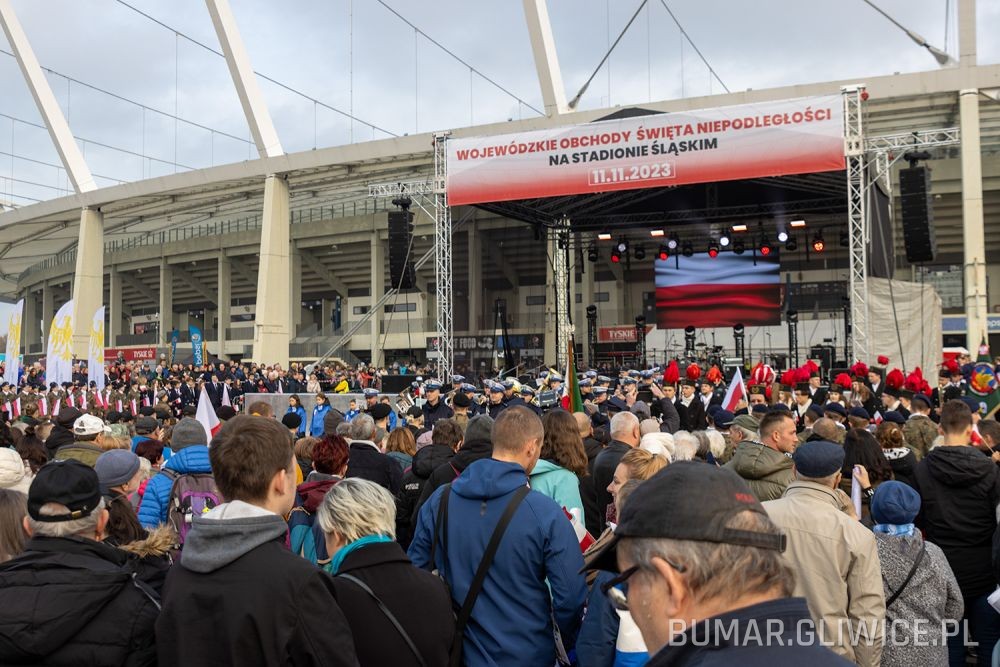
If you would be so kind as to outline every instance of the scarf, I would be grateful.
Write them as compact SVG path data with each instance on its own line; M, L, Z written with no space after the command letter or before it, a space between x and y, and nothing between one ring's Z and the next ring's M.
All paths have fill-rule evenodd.
M875 524L873 528L873 532L894 536L913 536L915 528L914 523L909 523L905 524Z
M392 538L385 535L368 535L346 545L338 551L332 558L328 566L328 570L331 574L336 575L347 555L354 551L370 544L390 542L394 541Z

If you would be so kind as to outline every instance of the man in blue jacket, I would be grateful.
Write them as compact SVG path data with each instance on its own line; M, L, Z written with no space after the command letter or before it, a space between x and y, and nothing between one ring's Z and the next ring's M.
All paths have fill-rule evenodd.
M193 418L187 417L182 419L173 427L170 441L170 445L174 453L164 466L163 470L169 470L179 475L201 473L212 474L209 458L207 434L202 424ZM148 529L167 522L170 494L174 480L168 473L161 471L148 481L139 509L138 517L141 524Z
M564 512L553 500L532 490L518 507L504 535L464 632L463 663L472 667L500 665L554 665L557 655L553 632L553 618L566 648L572 647L579 626L586 593L585 579L579 572L583 565L578 539ZM442 527L433 563L429 562L437 515L444 487L438 489L421 508L415 533L408 554L414 566L441 571L458 606L464 601L495 528L515 492L528 484L528 476L538 460L543 440L542 421L528 408L521 406L504 410L493 425L493 457L474 461L450 486L447 525Z

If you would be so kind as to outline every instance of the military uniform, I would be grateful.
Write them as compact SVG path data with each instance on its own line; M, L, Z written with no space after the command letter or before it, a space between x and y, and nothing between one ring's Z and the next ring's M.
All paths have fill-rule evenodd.
M919 414L912 414L903 426L903 433L907 447L913 451L918 460L926 456L938 435L938 427L928 416Z

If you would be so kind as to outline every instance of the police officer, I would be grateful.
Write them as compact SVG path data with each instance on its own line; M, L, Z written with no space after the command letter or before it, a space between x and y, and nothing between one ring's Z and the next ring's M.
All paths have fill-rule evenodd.
M519 399L524 406L535 412L538 416L542 416L543 412L533 401L536 392L527 384L521 384L519 390ZM511 407L509 403L507 407Z
M441 384L438 380L431 379L425 383L424 388L426 392L426 401L423 406L424 422L424 427L428 429L433 429L434 423L439 419L449 418L453 416L453 411L441 398Z
M487 414L495 420L507 406L503 401L504 393L503 385L495 382L490 382L487 386L489 401L486 407Z

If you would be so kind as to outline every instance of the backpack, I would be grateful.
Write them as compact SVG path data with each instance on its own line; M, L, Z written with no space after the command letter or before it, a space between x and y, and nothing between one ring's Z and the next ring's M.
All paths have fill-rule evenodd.
M178 537L178 544L183 545L187 534L191 527L194 516L203 514L224 502L211 473L189 473L181 474L171 470L163 470L173 481L168 500L168 524L174 528Z

